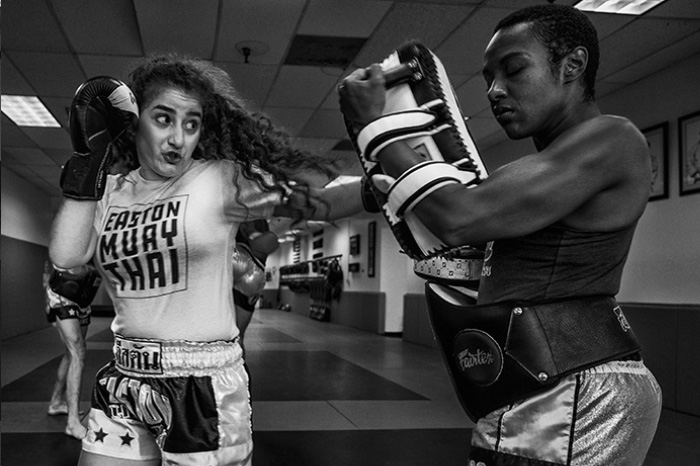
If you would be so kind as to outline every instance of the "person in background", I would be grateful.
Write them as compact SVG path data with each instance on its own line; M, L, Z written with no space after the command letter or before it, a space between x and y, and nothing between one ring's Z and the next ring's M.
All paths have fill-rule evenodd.
M305 153L292 146L288 136L274 127L268 119L247 109L232 86L228 73L206 61L173 54L152 55L130 72L128 85L108 77L90 79L77 90L71 109L71 134L75 153L64 167L61 179L64 200L53 223L49 249L52 262L62 268L80 266L93 256L116 312L110 329L115 333L114 359L96 374L87 435L83 440L80 465L159 465L164 464L251 465L253 452L250 397L234 309L232 264L236 233L243 222L278 217L329 219L344 217L362 210L359 178L323 189L301 181L300 173L314 171L332 178L336 174L323 157ZM123 174L107 176L106 170L116 165L124 170Z
M651 172L649 151L642 133L625 117L601 114L595 100L595 80L599 57L597 34L587 15L570 6L544 5L520 9L499 22L484 52L483 75L493 115L510 139L532 138L536 150L494 171L480 185L468 188L456 181L435 190L412 208L417 217L450 247L488 243L474 314L481 308L502 309L520 316L537 310L548 330L547 345L530 333L508 335L524 345L520 350L528 359L553 359L572 369L561 375L540 373L534 384L556 377L544 388L525 393L517 379L503 385L503 379L515 375L482 371L487 380L469 379L472 387L498 407L479 417L472 435L469 466L522 465L641 465L653 438L661 411L661 390L643 362L629 325L614 300L637 223L644 210L650 193ZM341 110L358 130L381 118L386 99L384 76L379 64L351 73L339 88ZM397 179L410 168L414 191L432 180L420 178L422 158L403 140L388 145L376 155L385 174ZM488 330L493 313L486 313L474 325ZM466 379L471 374L468 363L462 371ZM507 401L499 402L502 392L510 395Z
M65 433L81 441L85 436L87 431L81 420L79 405L86 345L85 338L90 321L91 308L89 303L93 299L101 280L94 267L90 264L70 269L63 274L64 277L70 276L71 280L67 281L58 277L59 273L47 259L43 276L44 287L46 296L46 314L48 322L56 328L65 347L65 351L58 366L57 374L47 412L50 416L67 415ZM77 289L78 287L83 288L88 296L78 297L67 288ZM65 294L81 302L78 303L59 293ZM52 289L52 283L56 291Z
M233 258L234 269L233 276L234 280L233 291L236 313L236 323L240 332L241 344L244 345L243 341L246 330L252 318L255 307L260 298L266 282L265 271L265 265L268 255L278 249L279 244L277 235L269 229L268 221L263 220L241 223L236 238L236 246Z

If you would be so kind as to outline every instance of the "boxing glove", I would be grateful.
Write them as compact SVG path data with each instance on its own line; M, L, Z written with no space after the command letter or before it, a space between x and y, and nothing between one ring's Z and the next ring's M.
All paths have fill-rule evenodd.
M88 80L77 89L70 108L69 118L71 139L74 153L63 168L60 180L60 185L65 197L81 200L100 200L104 193L106 179L111 160L112 145L124 132L130 123L138 119L139 113L135 98L129 88L123 83L110 77L98 76Z
M242 223L236 237L237 244L233 256L233 275L234 281L233 288L235 303L251 313L265 285L265 263L268 255L278 248L279 244L277 236L269 230L267 222L263 220Z
M58 269L54 267L51 273L49 281L49 286L52 291L60 296L69 300L76 304L81 308L87 307L93 300L98 290L102 280L100 275L92 264L85 265L69 269Z

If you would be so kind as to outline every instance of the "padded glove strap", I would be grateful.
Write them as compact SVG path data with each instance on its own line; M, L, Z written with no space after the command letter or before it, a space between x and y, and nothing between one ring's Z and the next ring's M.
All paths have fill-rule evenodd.
M449 124L445 123L435 126L436 116L430 109L445 104L439 100L434 100L418 108L390 113L383 115L369 123L358 132L357 141L360 152L360 156L371 162L376 162L378 153L386 146L397 141L422 136L430 136L449 128Z

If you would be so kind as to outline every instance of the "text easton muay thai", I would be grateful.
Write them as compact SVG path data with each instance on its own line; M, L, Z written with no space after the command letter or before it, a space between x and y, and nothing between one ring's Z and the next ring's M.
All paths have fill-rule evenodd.
M98 258L104 272L114 284L117 295L121 297L152 297L179 291L186 287L186 274L184 221L186 206L186 196L179 196L124 209L118 206L111 206L104 217L103 224L97 247Z

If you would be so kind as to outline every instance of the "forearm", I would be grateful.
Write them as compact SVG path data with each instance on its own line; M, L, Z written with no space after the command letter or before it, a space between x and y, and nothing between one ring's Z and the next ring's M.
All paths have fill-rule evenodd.
M97 201L81 201L65 198L53 222L49 247L49 254L52 261L59 268L70 268L85 264L91 259L94 251L96 237L93 226L97 205Z
M350 217L363 211L361 188L361 176L346 177L341 181L335 181L322 188L308 188L308 190L294 190L285 204L280 205L275 208L274 215L279 217L302 218L309 220L332 220Z

